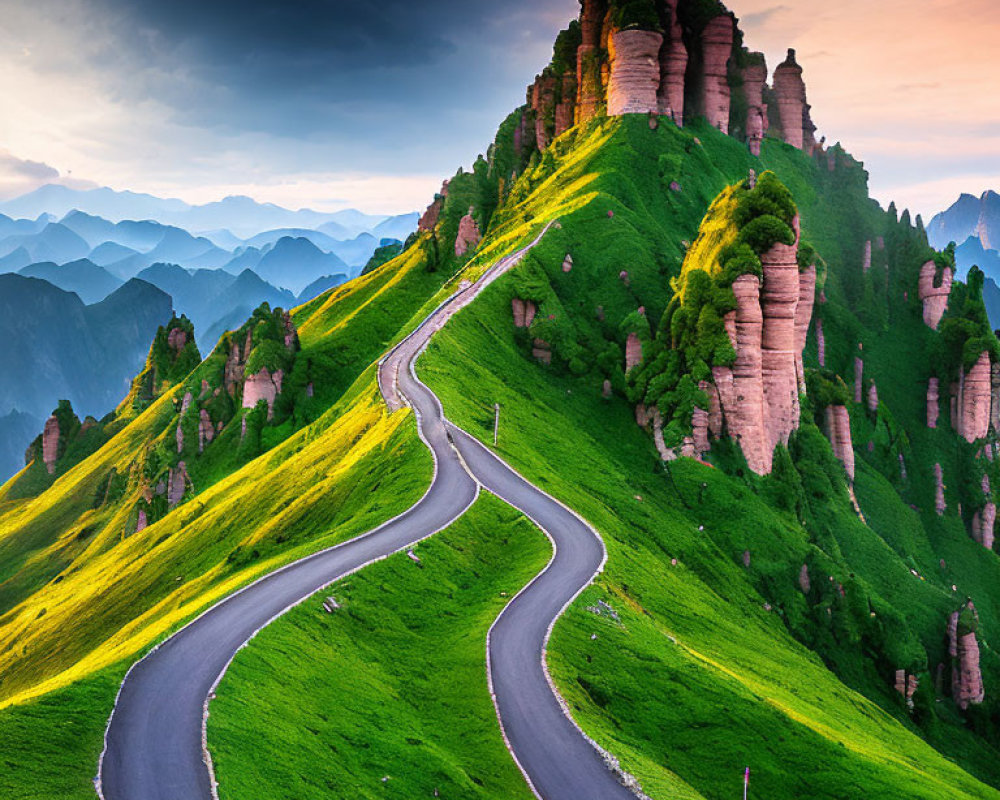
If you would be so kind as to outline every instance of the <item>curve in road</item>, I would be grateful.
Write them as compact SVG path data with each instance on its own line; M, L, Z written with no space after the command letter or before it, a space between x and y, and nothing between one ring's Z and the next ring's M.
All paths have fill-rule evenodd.
M606 556L599 535L574 513L529 483L472 437L446 420L438 397L415 376L414 363L434 333L490 283L518 263L554 223L550 222L532 243L488 269L474 284L467 284L435 310L379 364L378 383L391 411L409 404L417 416L419 432L434 457L435 469L430 488L419 502L403 514L363 536L294 563L268 575L217 604L137 662L124 679L108 726L95 784L102 800L204 800L218 796L204 734L209 700L236 653L265 626L297 604L346 575L440 531L464 514L478 496L480 485L526 514L550 537L557 551L547 567L509 604L491 629L488 641L488 671L494 701L507 744L536 795L547 800L622 800L636 797L608 767L610 759L582 734L570 717L549 678L543 661L550 628L568 604L589 584L602 567Z

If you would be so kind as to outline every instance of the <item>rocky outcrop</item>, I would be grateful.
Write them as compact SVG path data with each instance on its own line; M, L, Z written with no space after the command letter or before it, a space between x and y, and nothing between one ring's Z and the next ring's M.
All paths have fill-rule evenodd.
M277 370L272 374L265 366L258 373L248 376L244 385L242 407L246 409L253 409L261 400L266 401L268 408L268 420L273 418L275 400L282 390L283 374L282 370Z
M692 414L692 442L697 458L702 458L710 449L709 437L711 421L711 412L696 406ZM706 381L701 381L698 389L710 397L713 393L711 385Z
M814 146L814 128L810 119L802 68L797 64L795 50L790 49L786 60L775 70L773 84L782 130L782 135L785 142L799 149L811 154Z
M939 402L939 379L935 377L929 378L927 393L927 427L930 429L936 429L940 413Z
M960 392L958 400L960 415L957 431L970 443L988 436L991 416L992 388L991 384L992 367L988 352L983 352L973 367L960 383Z
M455 253L457 257L463 257L467 253L477 247L481 241L481 235L478 224L473 216L474 209L470 207L469 212L461 219L455 243Z
M972 522L972 538L987 549L992 550L994 542L994 532L996 517L996 506L991 497L991 484L988 476L984 475L981 482L981 488L986 500L985 505L975 513Z
M418 222L418 230L424 232L432 232L440 220L440 216L443 210L446 196L447 198L449 182L444 180L441 190L428 207Z
M193 485L187 472L185 462L181 461L178 465L169 471L166 492L168 507L172 509L182 500L185 492L189 487L193 489Z
M835 457L843 464L849 480L853 484L855 477L855 461L851 433L849 412L844 405L827 406L826 413L826 432L832 446Z
M50 475L54 474L56 463L60 455L59 451L60 447L60 427L58 419L54 414L47 419L42 436L42 460L47 471Z
M554 114L555 124L554 136L557 138L575 125L576 77L568 71L562 78L561 101L556 105Z
M145 510L139 509L137 516L136 531L137 533L142 531L148 527L148 518Z
M816 334L817 342L818 362L821 368L826 368L826 361L825 357L826 353L825 342L825 336L823 328L823 321L821 318L816 320Z
M536 145L540 151L546 149L551 142L551 133L550 122L554 125L556 102L557 77L547 72L537 77L530 91L530 105L534 112Z
M168 347L174 351L175 356L183 350L187 343L187 332L180 328L175 327L169 331L167 341Z
M870 385L868 392L867 399L868 410L873 413L877 412L879 403L877 387L876 383L873 381Z
M716 411L709 410L709 426L713 433L725 425L730 436L738 441L750 468L759 475L771 472L773 451L778 444L787 444L791 433L798 427L800 417L799 394L804 388L802 353L812 316L816 274L814 269L800 273L797 266L797 237L794 245L776 244L762 256L763 280L751 275L740 276L732 285L738 309L725 316L724 324L737 354L733 367L712 369L716 392L709 392L719 405Z
M792 246L777 243L761 256L763 271L763 285L761 295L761 305L763 317L762 354L762 374L766 407L767 439L769 452L779 444L787 445L790 435L798 426L800 415L798 396L798 363L801 359L801 349L797 349L797 313L800 288L796 241ZM793 226L798 233L798 218ZM808 328L808 319L803 322Z
M867 273L871 269L872 261L872 242L870 240L866 242L864 249L862 269L863 267L863 273Z
M808 595L811 589L811 580L809 570L807 564L803 564L799 574L798 584L803 594Z
M685 75L688 63L688 51L683 38L683 30L678 19L675 0L667 0L664 15L666 20L664 40L659 54L660 78L658 93L658 113L671 117L678 126L684 126L684 116Z
M567 254L562 265L562 270L565 274L571 272L574 265L573 259L571 254Z
M515 328L528 328L532 323L537 313L537 306L533 301L516 298L512 298L512 309L514 324Z
M814 309L817 274L815 265L799 273L799 291L798 302L795 313L795 346L797 375L800 393L804 394L806 390L803 356ZM817 329L821 331L821 320L817 320Z
M544 340L536 338L533 342L532 355L538 361L545 364L551 364L552 356L551 346Z
M175 439L177 451L178 454L183 453L185 441L182 425L179 421L175 431Z
M616 31L609 39L609 52L611 67L607 99L608 115L613 116L635 113L647 114L658 110L658 92L660 81L660 67L659 56L664 37L656 32L637 30Z
M737 308L735 316L737 357L732 369L733 378L732 405L724 409L729 422L729 434L738 441L750 468L758 474L767 474L771 472L773 451L768 447L768 434L765 426L764 387L762 372L762 343L764 322L760 301L760 281L756 276L744 275L735 280L732 287L737 300Z
M906 670L897 670L895 674L894 689L906 700L908 705L912 707L912 699L919 687L919 680L918 676L911 674L907 675Z
M629 334L626 342L625 361L625 372L627 373L632 369L640 364L642 360L642 344L637 334L633 332Z
M949 619L948 633L949 637L949 654L952 659L952 696L957 706L962 710L967 710L970 705L981 704L985 699L985 691L980 666L980 651L977 639L978 615L971 599L960 612L954 612Z
M863 379L864 365L861 357L855 357L854 364L854 402L858 404L862 403L863 387Z
M599 60L599 51L602 46L601 35L606 6L602 0L583 0L580 19L581 31L581 41L577 55L577 95L575 117L577 123L583 123L596 116L602 99L603 91Z
M747 106L747 139L751 153L756 156L761 155L762 141L768 130L768 107L764 100L764 92L767 82L768 70L762 53L751 53L752 61L743 69L743 85L744 95Z
M213 441L215 437L215 429L208 411L201 408L199 416L198 438L199 442L199 453L204 451L205 446Z
M944 491L943 472L940 462L934 465L935 485L935 510L939 517L943 515L947 508Z
M728 135L731 101L731 92L728 80L728 64L732 51L735 25L733 17L727 13L716 17L707 24L703 31L701 40L703 69L701 88L701 106L710 125Z
M994 363L991 367L991 392L992 396L991 409L991 426L994 431L1000 432L1000 363Z
M226 390L231 396L235 396L238 387L242 384L245 366L253 347L253 340L252 331L248 329L242 349L240 343L234 340L231 344L230 352L224 370L223 384Z
M933 261L929 261L921 267L919 279L919 296L923 306L923 317L926 324L936 331L947 308L953 279L952 269L946 267L942 269L941 279L938 284L937 267Z

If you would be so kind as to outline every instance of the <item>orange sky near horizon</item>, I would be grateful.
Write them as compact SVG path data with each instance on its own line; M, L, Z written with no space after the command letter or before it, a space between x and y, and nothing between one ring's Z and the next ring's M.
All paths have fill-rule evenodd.
M748 47L765 52L771 69L784 58L786 48L797 48L819 134L840 142L870 169L873 195L887 204L890 199L927 216L945 208L962 192L978 194L989 188L1000 190L1000 63L997 59L997 43L1000 39L1000 4L993 0L845 0L833 3L796 0L732 0L729 4L740 18Z

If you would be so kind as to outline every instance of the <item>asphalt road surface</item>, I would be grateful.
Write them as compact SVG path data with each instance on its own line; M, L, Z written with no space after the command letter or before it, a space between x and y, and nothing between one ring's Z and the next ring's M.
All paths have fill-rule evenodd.
M410 404L417 416L421 436L435 457L435 477L426 495L407 512L364 536L302 560L265 577L210 609L136 664L125 678L108 729L97 781L98 793L106 800L208 800L213 797L213 779L203 741L206 702L237 651L263 626L337 579L373 561L403 549L451 524L476 500L480 484L533 519L554 541L558 552L545 571L509 604L492 629L489 644L490 674L500 721L516 760L539 796L547 800L595 800L635 798L605 765L603 759L569 719L549 685L542 661L549 628L569 601L590 582L603 563L604 551L598 536L584 522L512 471L483 445L446 421L438 398L416 378L412 365L433 334L487 285L517 263L543 237L548 225L531 245L492 266L475 284L464 285L379 364L379 384L391 410Z

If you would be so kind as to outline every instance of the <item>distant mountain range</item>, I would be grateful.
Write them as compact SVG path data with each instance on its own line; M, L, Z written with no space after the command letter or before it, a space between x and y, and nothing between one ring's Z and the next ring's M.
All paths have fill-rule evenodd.
M365 214L352 208L330 213L302 209L294 211L269 203L259 203L248 197L234 196L203 205L190 205L180 200L159 198L151 195L103 188L78 190L50 183L27 194L0 204L0 212L8 217L34 219L46 213L60 219L75 210L116 222L128 220L154 220L196 232L228 231L240 238L249 238L263 231L280 228L298 228L319 229L336 239L350 239L367 230L382 238L402 238L416 227L417 213L407 214L396 217Z
M993 328L1000 328L1000 194L988 190L978 197L963 193L952 206L934 217L927 228L929 242L934 248L942 249L952 242L956 242L956 264L958 276L963 279L973 266L978 266L985 274L987 279L984 288L984 301Z
M360 274L379 246L404 241L416 227L418 215L374 216L350 209L327 215L307 210L294 211L237 197L202 206L110 189L78 191L59 186L49 186L0 205L0 330L7 346L0 363L5 379L0 389L0 481L20 468L25 447L60 399L69 399L80 415L103 416L117 405L144 359L158 326L168 320L173 310L190 318L202 353L208 353L227 330L239 328L263 302L288 310Z
M135 279L125 283L100 302L87 305L76 295L37 278L8 274L0 276L0 339L5 343L0 352L0 372L5 376L0 385L0 474L9 475L21 467L24 448L38 432L37 421L45 419L61 399L69 399L81 415L100 417L113 409L126 393L131 379L143 364L156 329L171 319L172 297L149 283ZM9 453L17 455L18 463L10 463Z

